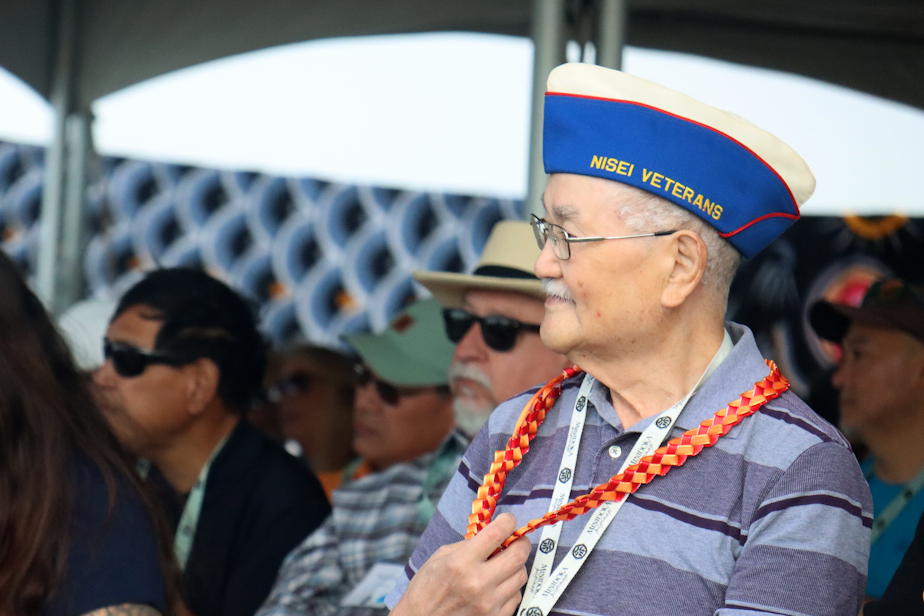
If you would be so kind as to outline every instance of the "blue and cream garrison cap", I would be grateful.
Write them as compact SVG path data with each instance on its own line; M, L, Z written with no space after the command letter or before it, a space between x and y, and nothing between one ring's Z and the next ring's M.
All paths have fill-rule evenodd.
M736 115L715 108L653 82L615 70L582 63L570 63L555 68L549 76L545 98L543 148L545 173L570 173L610 179L656 194L694 213L712 226L745 257L752 258L800 217L799 208L814 192L815 179L804 160L781 140Z

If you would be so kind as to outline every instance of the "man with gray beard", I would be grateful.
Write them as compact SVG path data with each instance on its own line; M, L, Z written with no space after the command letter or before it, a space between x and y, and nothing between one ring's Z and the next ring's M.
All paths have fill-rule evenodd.
M547 382L571 365L565 357L546 349L539 336L539 324L543 319L545 295L541 281L531 272L539 251L529 224L521 221L505 221L497 224L489 237L477 267L471 275L440 272L414 272L415 279L430 290L443 307L443 314L449 339L457 345L449 373L456 424L470 439L476 435L498 404L538 384Z

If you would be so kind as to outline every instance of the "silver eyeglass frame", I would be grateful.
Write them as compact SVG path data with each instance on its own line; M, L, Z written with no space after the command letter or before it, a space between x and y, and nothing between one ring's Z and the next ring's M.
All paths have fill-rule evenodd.
M607 237L600 236L582 237L575 237L571 235L562 227L531 214L531 225L538 245L541 251L547 242L552 238L552 250L556 257L563 261L571 258L570 243L578 243L595 242L607 240L642 238L647 237L658 237L671 235L677 232L677 230ZM554 230L560 230L560 238L553 235ZM561 255L562 250L567 254Z

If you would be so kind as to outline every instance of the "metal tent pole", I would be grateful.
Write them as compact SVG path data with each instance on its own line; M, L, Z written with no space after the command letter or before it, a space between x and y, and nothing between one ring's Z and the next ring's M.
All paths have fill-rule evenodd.
M57 315L80 298L83 286L81 262L82 239L85 222L82 214L85 185L85 167L89 136L89 113L79 113L76 107L76 86L79 67L77 33L80 9L79 0L62 0L60 4L54 74L50 97L55 115L53 139L46 156L41 219L41 238L36 270L36 291L49 310Z
M622 69L622 54L624 45L627 20L627 0L601 0L598 28L598 41L596 59L596 64L609 68Z
M541 202L541 197L547 180L543 165L542 150L543 115L544 97L548 75L554 67L564 62L564 21L565 17L564 0L534 0L533 11L532 39L535 47L534 60L529 169L526 214L533 213L542 216L544 211Z
M88 156L91 151L91 114L87 112L76 112L68 115L66 127L66 180L64 198L64 207L59 218L61 226L59 234L59 247L57 256L54 312L60 313L81 299L83 295L85 278L83 269L84 253L89 240L85 203L87 183L87 168Z

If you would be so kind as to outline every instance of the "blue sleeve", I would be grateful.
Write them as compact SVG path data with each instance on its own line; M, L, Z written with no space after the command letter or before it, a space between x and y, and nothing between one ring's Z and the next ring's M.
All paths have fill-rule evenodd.
M64 579L52 601L46 616L68 616L84 614L104 607L129 603L153 606L165 614L166 602L161 566L153 524L139 497L128 483L123 481L118 483L117 496L113 510L109 514L109 496L105 482L97 468L84 464L78 466L74 473L76 484L71 542Z

